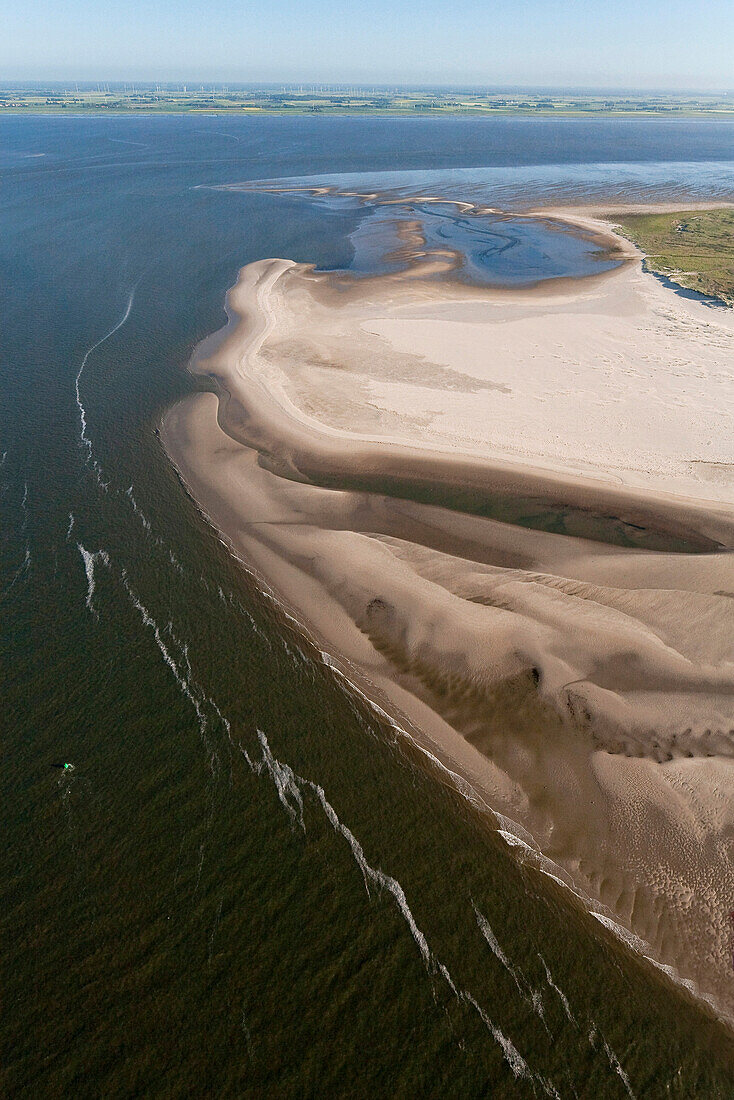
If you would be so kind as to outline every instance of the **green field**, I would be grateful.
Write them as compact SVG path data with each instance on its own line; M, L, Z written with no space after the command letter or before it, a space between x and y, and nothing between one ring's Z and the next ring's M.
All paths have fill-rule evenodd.
M649 94L634 95L512 92L445 89L402 89L302 86L264 88L144 84L79 86L75 85L7 85L0 88L0 110L52 113L61 112L157 112L180 113L200 112L229 114L266 113L320 113L339 114L360 113L492 115L497 114L644 117L734 117L734 96Z
M617 222L622 232L646 253L648 268L669 277L681 286L720 298L734 306L734 209L678 212L674 214L638 214L625 216Z

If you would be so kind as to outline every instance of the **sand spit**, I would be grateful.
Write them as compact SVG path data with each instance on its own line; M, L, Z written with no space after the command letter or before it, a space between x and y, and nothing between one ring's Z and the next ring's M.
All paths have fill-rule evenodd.
M161 430L167 451L196 500L236 553L258 572L369 694L406 721L429 751L466 780L502 819L506 835L520 835L605 915L648 946L644 949L734 1021L732 966L734 887L734 385L734 321L730 313L678 298L631 262L604 276L521 291L486 291L439 279L394 276L338 281L282 259L249 264L228 296L229 326L200 345L189 368L214 391L195 394L168 411Z

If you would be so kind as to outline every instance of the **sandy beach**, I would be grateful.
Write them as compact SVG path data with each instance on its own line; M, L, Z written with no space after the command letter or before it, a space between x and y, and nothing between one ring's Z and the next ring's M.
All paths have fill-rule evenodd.
M344 671L445 765L469 783L518 852L578 892L603 921L733 1021L734 878L734 439L734 314L679 297L641 269L639 254L590 211L554 210L547 215L575 223L625 259L615 271L579 280L556 280L523 290L488 290L456 282L447 259L417 255L405 274L356 279L331 277L287 260L269 259L244 267L227 300L228 326L200 344L189 367L206 388L170 409L161 426L165 448L195 500L237 555L264 579Z

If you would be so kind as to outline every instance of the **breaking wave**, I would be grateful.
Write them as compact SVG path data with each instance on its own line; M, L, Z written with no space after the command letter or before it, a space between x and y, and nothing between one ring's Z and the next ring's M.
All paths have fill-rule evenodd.
M94 552L88 551L81 543L77 543L77 547L81 555L85 571L87 583L86 606L93 615L98 619L98 614L93 603L93 598L96 586L95 569L97 562L100 562L109 568L110 561L107 551L101 550Z
M90 356L105 342L109 339L128 321L132 308L137 284L131 291L123 315L115 325L87 350L82 359L81 364L75 378L75 394L80 422L80 444L86 451L86 462L94 469L101 484L105 484L103 480L101 468L93 457L92 442L88 434L88 427L85 408L82 401L80 386L82 376Z
M442 978L457 1001L473 1009L501 1050L505 1061L516 1078L524 1078L540 1086L546 1095L560 1099L560 1095L552 1084L532 1071L513 1043L491 1019L472 994L459 987L446 967L434 954L425 935L416 922L403 888L396 879L370 864L359 841L352 832L340 819L321 786L299 776L287 765L278 760L272 753L266 735L257 729L263 759L255 764L242 746L242 752L250 767L259 775L265 770L274 782L280 800L291 817L303 826L304 790L314 794L333 830L344 838L363 877L368 894L372 885L389 893L408 928L428 972Z
M218 753L209 736L209 727L217 726L224 732L230 745L237 748L253 774L267 777L274 786L279 801L293 826L306 835L306 799L318 806L334 832L346 842L352 857L362 876L368 895L374 890L389 896L408 930L428 974L443 983L455 1001L476 1015L499 1050L510 1072L547 1096L560 1100L560 1093L550 1081L533 1071L522 1054L470 991L462 988L431 947L425 934L416 921L404 890L398 880L370 862L358 838L340 818L321 785L302 777L273 753L265 732L257 729L260 757L251 755L243 744L235 741L230 720L196 680L190 659L188 645L177 638L172 621L162 628L135 589L125 568L116 568L105 550L89 551L78 542L87 580L86 604L95 617L94 597L96 586L95 569L101 564L115 574L140 618L142 626L150 632L161 657L179 689L192 708L210 759L213 776L217 775ZM520 994L529 1001L545 1025L543 998L505 954L485 917L473 906L478 926L493 953L512 976ZM598 1030L592 1026L594 1050L600 1048L632 1098L629 1080L614 1051ZM557 993L569 1022L574 1019L566 996L553 981L547 966L543 962L549 987ZM204 858L205 842L201 842L196 878L198 888ZM237 601L222 591L220 598L234 606ZM69 531L73 527L71 513Z

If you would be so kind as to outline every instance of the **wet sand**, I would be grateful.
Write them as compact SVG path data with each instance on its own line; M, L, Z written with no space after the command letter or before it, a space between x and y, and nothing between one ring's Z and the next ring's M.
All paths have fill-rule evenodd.
M577 891L603 920L733 1020L734 774L734 404L734 321L732 314L680 298L641 271L636 252L585 211L582 226L628 258L611 274L511 291L477 289L453 281L447 259L418 256L405 275L355 280L325 276L286 260L265 260L245 267L228 297L229 326L201 344L189 367L210 391L192 395L167 412L161 429L165 448L197 503L239 557L263 579L356 684L399 720L430 753L469 783L517 851Z

